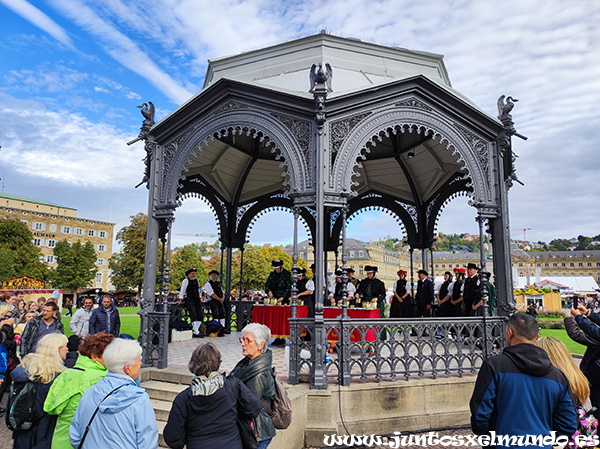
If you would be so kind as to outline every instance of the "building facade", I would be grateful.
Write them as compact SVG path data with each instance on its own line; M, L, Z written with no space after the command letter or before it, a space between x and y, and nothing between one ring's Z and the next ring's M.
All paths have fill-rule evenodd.
M83 244L89 242L93 244L96 251L98 271L91 287L100 288L106 291L113 288L109 277L110 272L108 263L111 256L114 231L114 223L77 217L77 210L49 202L4 193L0 193L0 219L16 219L24 222L33 234L33 243L40 248L44 262L51 268L56 268L56 261L53 250L57 242L65 240L71 243L79 241Z

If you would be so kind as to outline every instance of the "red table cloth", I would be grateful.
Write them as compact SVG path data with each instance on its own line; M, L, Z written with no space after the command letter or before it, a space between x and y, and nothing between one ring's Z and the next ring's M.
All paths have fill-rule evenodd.
M289 322L288 320L291 316L291 306L280 306L254 305L252 312L252 322L263 324L270 328L273 338L289 338ZM297 318L306 318L308 314L308 306L297 306Z
M349 318L362 319L380 319L380 309L351 308L347 309ZM333 307L324 307L323 316L326 319L334 319L340 317L342 313L342 309ZM337 333L327 328L327 337L328 341L337 341L338 337ZM370 329L365 336L366 341L375 341L375 333ZM351 336L351 341L361 341L359 330L355 330Z

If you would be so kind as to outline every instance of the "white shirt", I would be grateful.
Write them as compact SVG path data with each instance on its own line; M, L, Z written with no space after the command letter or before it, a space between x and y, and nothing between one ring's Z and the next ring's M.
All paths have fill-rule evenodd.
M311 280L308 280L305 287L306 289L307 290L311 290L309 291L314 292L315 286L314 282L311 278Z
M354 285L348 281L347 286L347 294L348 296L352 296L356 293L356 289ZM335 293L335 289L336 283L335 281L329 288L329 297L333 297Z
M212 295L214 294L214 291L209 281L207 281L204 286L204 290L206 294L207 298L212 299Z
M188 278L186 277L182 282L182 283L179 295L179 299L183 299L187 296L187 292L186 292L188 284Z

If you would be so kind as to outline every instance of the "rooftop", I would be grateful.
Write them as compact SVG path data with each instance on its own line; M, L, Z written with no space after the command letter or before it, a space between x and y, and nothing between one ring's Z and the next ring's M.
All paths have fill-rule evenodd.
M12 200L26 202L59 208L66 209L77 210L74 208L68 207L47 201L30 198L6 193L0 192L0 200L1 198Z

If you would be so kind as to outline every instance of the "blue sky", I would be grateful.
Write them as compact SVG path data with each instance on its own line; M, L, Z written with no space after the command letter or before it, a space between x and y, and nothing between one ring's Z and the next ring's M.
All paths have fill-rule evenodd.
M516 185L510 192L511 229L532 228L527 237L535 241L600 233L600 190L597 186L600 159L598 152L600 121L600 2L592 0L569 2L554 0L456 1L350 0L280 2L276 1L192 0L100 0L0 0L0 187L4 192L47 200L77 208L81 217L116 222L116 231L128 223L129 216L146 210L147 190L133 187L142 180L144 151L141 143L128 147L126 142L137 136L142 118L136 106L151 99L157 107L157 118L163 117L201 89L208 59L242 52L327 30L336 35L359 38L371 42L442 54L454 87L492 115L496 115L496 100L502 93L520 99L513 112L517 130L530 138L527 142L514 140L518 176L525 186ZM209 209L199 201L188 201L178 210L174 233L216 234L216 228ZM400 237L400 229L386 214L363 214L351 222L348 235L366 240L387 236ZM251 243L281 243L291 241L291 215L278 213L261 218L251 234ZM443 232L477 232L473 211L462 197L446 208L437 228ZM190 237L176 236L175 245L188 242Z

